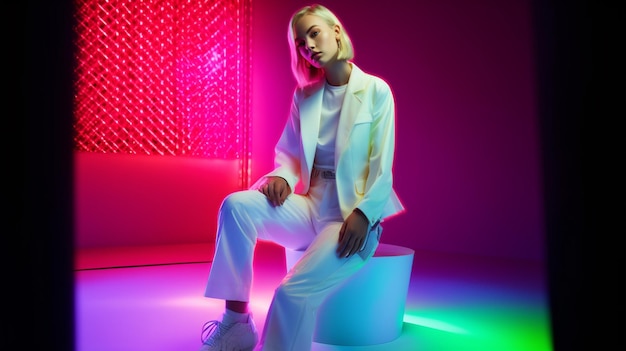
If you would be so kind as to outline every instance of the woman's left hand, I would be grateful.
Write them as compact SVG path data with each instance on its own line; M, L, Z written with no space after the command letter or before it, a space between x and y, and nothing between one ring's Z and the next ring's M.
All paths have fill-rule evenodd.
M362 214L354 210L345 220L340 230L337 253L340 258L349 257L358 252L366 240L369 223L366 217Z

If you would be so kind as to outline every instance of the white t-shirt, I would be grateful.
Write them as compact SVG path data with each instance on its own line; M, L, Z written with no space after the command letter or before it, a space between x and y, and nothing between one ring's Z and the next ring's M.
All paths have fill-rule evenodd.
M335 143L340 113L347 86L347 84L340 86L333 86L326 82L323 97L319 132L314 164L315 168L333 170L335 162Z

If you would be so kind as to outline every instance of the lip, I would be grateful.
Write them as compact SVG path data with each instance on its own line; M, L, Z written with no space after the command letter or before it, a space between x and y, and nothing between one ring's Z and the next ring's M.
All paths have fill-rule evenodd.
M311 53L310 57L312 60L316 60L321 56L321 52L312 52L312 55Z

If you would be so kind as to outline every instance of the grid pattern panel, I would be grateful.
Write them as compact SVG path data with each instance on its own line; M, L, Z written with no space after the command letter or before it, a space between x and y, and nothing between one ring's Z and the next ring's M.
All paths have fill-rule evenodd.
M249 125L249 0L186 1L182 0L144 1L120 0L78 0L76 10L77 51L75 114L75 144L77 150L90 152L196 156L208 158L238 159L247 165Z

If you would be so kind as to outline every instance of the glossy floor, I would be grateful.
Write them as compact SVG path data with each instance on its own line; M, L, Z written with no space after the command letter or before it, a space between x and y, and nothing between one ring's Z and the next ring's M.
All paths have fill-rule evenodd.
M366 346L339 346L314 343L312 351L496 351L552 351L549 324L549 316L543 268L541 263L416 251L406 303L402 335L390 343ZM209 260L212 250L205 245L149 247L147 248L117 248L102 250L84 250L78 253L75 275L75 319L76 351L197 351L200 346L200 329L205 321L221 317L224 303L203 297L205 282L211 266ZM284 273L284 256L278 247L263 245L256 255L252 310L258 328L262 329L272 292Z

